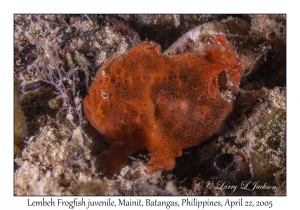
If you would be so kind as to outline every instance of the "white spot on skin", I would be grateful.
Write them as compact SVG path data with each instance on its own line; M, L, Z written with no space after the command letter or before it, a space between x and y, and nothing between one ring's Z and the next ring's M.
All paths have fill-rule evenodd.
M179 111L179 110L183 112L185 114L186 114L189 108L189 105L187 101L181 100L177 100L179 101L176 101L172 103L170 103L169 108L170 111Z
M184 111L185 114L188 109L188 105L187 101L180 101L180 107L182 111Z
M211 115L211 109L207 106L201 106L197 108L193 113L194 118L197 120L202 121L206 121L204 120L208 117L207 116Z
M106 76L106 72L103 70L100 72L102 76Z

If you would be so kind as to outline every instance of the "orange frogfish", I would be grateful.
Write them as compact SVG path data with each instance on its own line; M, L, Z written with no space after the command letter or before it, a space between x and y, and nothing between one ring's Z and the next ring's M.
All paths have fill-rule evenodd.
M138 150L147 149L151 156L147 168L150 174L158 170L171 170L175 165L175 157L182 156L182 149L196 145L208 139L217 133L232 109L235 96L237 92L242 72L242 65L239 61L235 52L227 43L224 35L216 35L211 43L204 48L205 55L193 53L185 53L172 57L165 56L161 54L159 45L153 42L144 42L130 50L126 55L121 58L114 57L107 61L99 71L84 100L84 111L89 121L103 136L110 144L109 150L102 156L100 161L103 166L110 170L115 170L125 165L128 157Z

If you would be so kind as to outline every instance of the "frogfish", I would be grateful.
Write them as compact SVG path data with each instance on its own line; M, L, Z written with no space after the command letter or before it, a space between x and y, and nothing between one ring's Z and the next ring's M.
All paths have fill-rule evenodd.
M99 161L106 169L114 171L125 165L128 157L138 150L147 149L151 157L146 167L149 174L159 170L172 170L175 166L175 157L182 156L182 149L197 145L203 142L218 133L233 108L233 102L237 93L242 72L242 66L235 52L227 43L225 36L221 34L214 37L204 48L204 55L189 52L170 57L161 54L159 45L153 42L144 42L133 48L123 57L112 56L99 70L84 100L84 111L89 121L103 136L111 145Z

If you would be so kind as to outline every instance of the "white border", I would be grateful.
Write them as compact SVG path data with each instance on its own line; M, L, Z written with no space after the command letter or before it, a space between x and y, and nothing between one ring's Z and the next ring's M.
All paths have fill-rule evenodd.
M300 103L298 99L300 95L300 87L298 87L300 77L298 64L299 56L299 17L297 9L299 6L290 2L253 0L249 1L230 1L218 0L210 1L168 1L156 0L148 1L126 0L90 1L86 0L82 1L75 0L71 1L53 0L49 1L33 0L0 2L1 16L0 22L1 30L1 63L4 63L0 69L1 78L0 87L2 99L1 108L1 131L3 132L1 138L1 177L1 199L0 204L2 209L14 209L19 207L26 209L33 209L27 206L27 199L32 197L14 197L13 194L13 105L13 14L18 13L115 13L190 13L246 13L287 13L287 57L287 88L288 92L287 97L287 133L287 196L280 197L244 197L244 199L253 201L262 200L273 200L274 206L270 209L283 209L289 207L292 209L297 209L299 200L298 196L299 182L297 178L299 170L299 140L297 136L299 129L299 121ZM198 199L222 200L223 203L227 199L238 200L240 197L198 197ZM85 199L102 200L106 199L106 197L85 197ZM180 199L183 197L161 197L166 200ZM75 197L61 197L64 199L71 199ZM43 197L36 197L37 200ZM107 209L102 207L97 208ZM60 197L53 197L57 199Z

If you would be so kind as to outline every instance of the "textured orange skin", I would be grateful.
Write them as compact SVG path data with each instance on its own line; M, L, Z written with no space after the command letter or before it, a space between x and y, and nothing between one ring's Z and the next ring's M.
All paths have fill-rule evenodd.
M226 72L232 83L231 93L236 95L242 69L234 51L229 48L224 37L220 35L215 37L211 44L207 45L204 50L207 56L203 56L191 53L187 53L172 57L161 55L159 45L152 42L145 42L135 47L120 59L113 57L99 70L94 82L89 89L89 94L84 100L84 111L89 121L104 137L110 143L110 148L99 162L110 170L115 170L125 165L129 156L139 150L147 148L152 156L147 166L148 172L152 173L158 170L171 170L175 165L175 157L181 156L182 149L196 145L208 139L218 132L232 108L232 102L222 98L218 85L218 76L222 71Z

